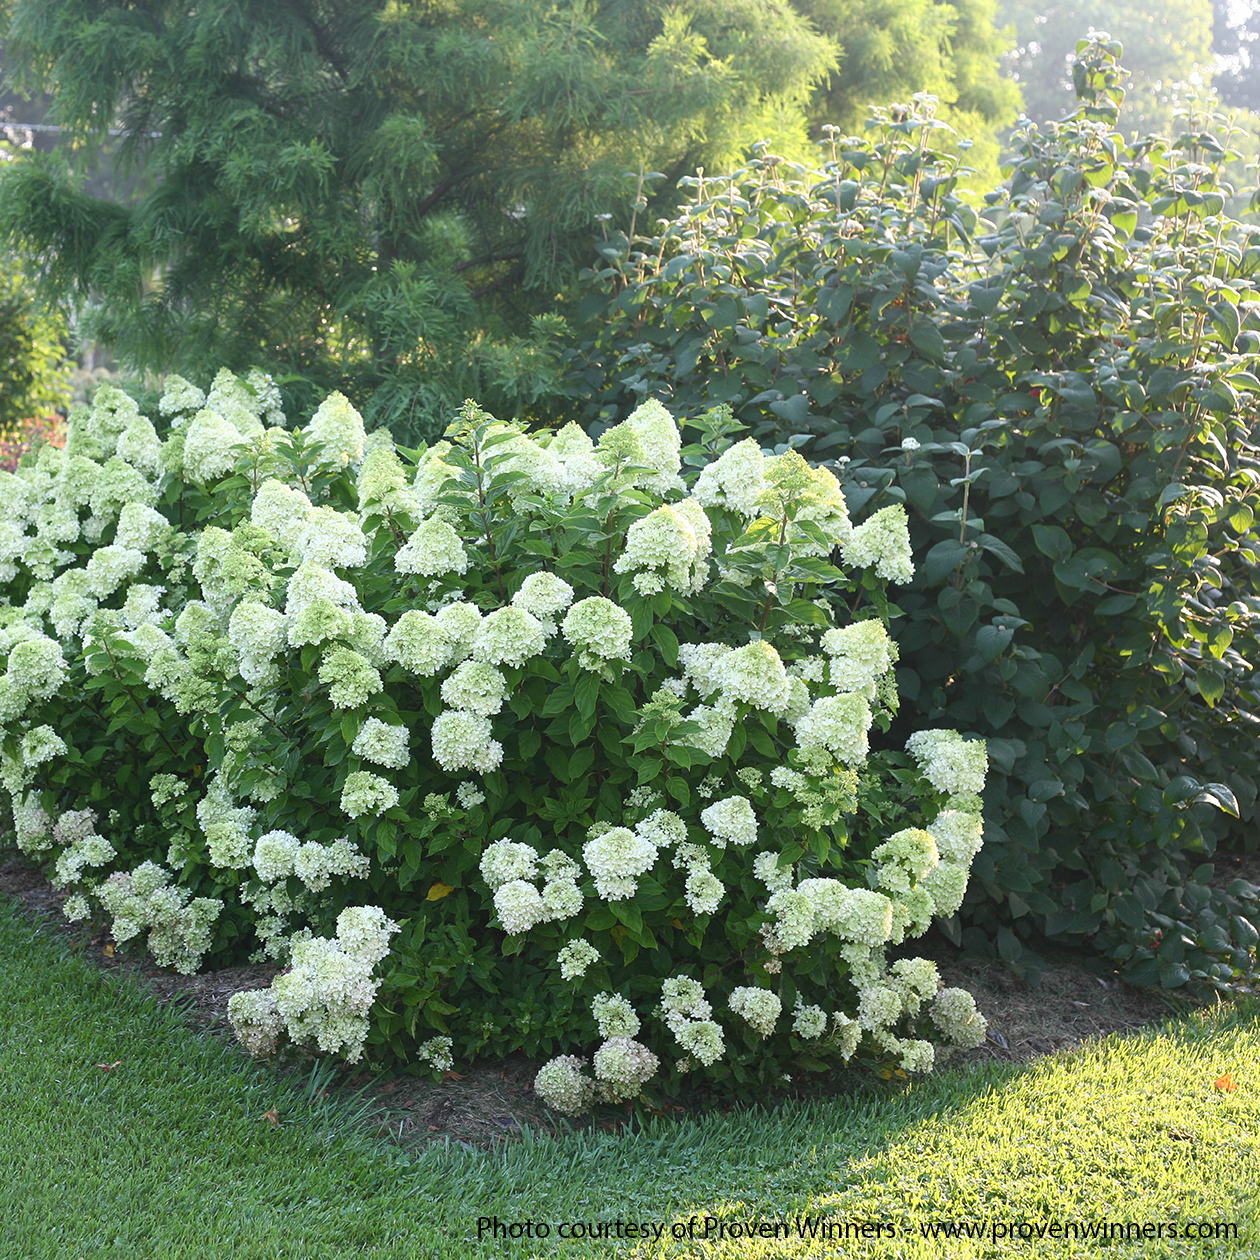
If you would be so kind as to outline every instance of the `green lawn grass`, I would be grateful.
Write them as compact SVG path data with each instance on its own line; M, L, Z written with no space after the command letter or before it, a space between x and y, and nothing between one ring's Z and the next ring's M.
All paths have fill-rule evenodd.
M654 1125L636 1136L585 1130L557 1140L526 1139L491 1152L436 1148L411 1156L364 1135L343 1103L310 1105L299 1083L283 1080L184 1025L180 1016L78 959L0 899L0 1254L4 1260L199 1257L513 1257L702 1256L733 1260L867 1256L911 1260L1098 1256L1260 1256L1260 1005L1245 1002L1186 1017L1165 1028L1021 1066L990 1066L938 1073L897 1092L871 1088L845 1099ZM1165 1222L1164 1237L1106 1245L1051 1235L1052 1223ZM557 1237L560 1224L620 1222L663 1225L661 1240L573 1241ZM788 1238L672 1239L695 1221L788 1223ZM885 1225L879 1239L799 1238L797 1217ZM477 1239L478 1219L496 1217L503 1223L546 1222L547 1238ZM1236 1223L1238 1239L1196 1241L1168 1237L1167 1223ZM920 1227L953 1219L985 1224L985 1238L924 1238ZM1228 1071L1238 1089L1221 1092L1212 1082ZM1019 1229L1047 1232L1024 1241Z

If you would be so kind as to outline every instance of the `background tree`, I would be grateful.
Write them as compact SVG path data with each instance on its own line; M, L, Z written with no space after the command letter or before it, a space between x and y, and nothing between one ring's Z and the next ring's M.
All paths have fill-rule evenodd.
M1091 29L1104 30L1123 44L1125 65L1131 74L1119 123L1126 134L1143 134L1170 128L1174 109L1187 90L1198 90L1210 84L1214 66L1212 52L1213 0L999 0L998 22L1014 27L1018 44L1005 63L1023 91L1025 112L1035 122L1060 119L1073 107L1071 63L1077 41Z
M1213 50L1219 59L1213 83L1225 105L1260 113L1260 4L1255 0L1213 0Z
M137 368L206 377L216 368L265 363L290 377L300 401L342 387L378 422L394 422L414 436L437 425L451 402L474 393L493 406L520 409L544 393L551 378L548 309L589 252L595 213L624 202L624 171L633 165L662 172L655 198L664 205L674 179L696 167L733 161L747 139L801 142L809 90L835 63L833 46L782 0L615 1L596 7L569 0L452 0L438 5L417 0L159 0L142 6L111 0L8 0L2 28L19 88L55 90L53 118L87 146L121 127L120 160L156 176L153 192L127 208L83 192L59 154L24 153L0 183L0 229L35 258L49 290L89 306L88 330Z
M859 133L870 107L908 99L916 92L931 92L941 100L938 116L974 142L973 163L989 167L985 174L996 180L997 132L1014 121L1020 104L1019 87L1000 74L1000 59L1012 41L994 26L996 0L826 0L793 0L794 7L811 18L821 32L838 42L841 62L812 97L809 114L816 133L823 124L834 124Z

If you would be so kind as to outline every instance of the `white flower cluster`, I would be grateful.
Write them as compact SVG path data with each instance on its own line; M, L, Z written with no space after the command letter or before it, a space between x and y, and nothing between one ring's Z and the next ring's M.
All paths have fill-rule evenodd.
M728 843L745 846L755 843L758 838L757 821L749 799L742 796L734 796L720 800L709 806L700 813L701 821L712 837L714 843L720 848L725 848Z
M736 987L728 998L731 1011L743 1018L754 1031L762 1038L770 1036L782 1011L782 1001L772 990L749 987Z
M255 846L252 862L259 879L269 884L294 875L312 892L322 891L329 887L333 877L365 878L371 869L369 861L347 837L339 838L327 845L312 841L303 843L290 833L282 830L273 830L260 837Z
M631 1004L624 997L607 993L601 993L592 1000L592 1013L597 1023L601 1037L633 1037L640 1031L640 1021Z
M398 790L387 780L370 772L360 770L349 773L344 782L340 798L340 808L352 819L368 814L379 816L399 803Z
M906 747L934 788L938 791L952 795L979 794L983 789L988 763L986 747L983 740L966 740L954 730L928 730L913 733L907 741Z
M552 573L541 571L527 575L510 603L531 615L539 621L548 637L555 633L555 619L572 604L574 593L572 586Z
M712 1018L712 1005L705 999L703 987L695 980L682 976L667 978L662 985L661 1015L680 1047L704 1067L711 1066L724 1053L725 1047L722 1029Z
M345 396L337 391L326 398L312 417L306 430L309 438L324 445L320 461L335 467L343 467L352 462L356 463L363 458L366 434L361 416Z
M151 862L145 862L130 873L115 872L95 890L101 906L112 919L112 936L121 944L149 928L148 947L159 966L172 967L182 974L191 974L198 969L203 955L211 946L211 929L223 907L222 900L205 898L188 899L187 891L170 885L171 872Z
M987 1032L987 1020L977 1011L973 995L959 988L942 988L929 1007L929 1017L935 1025L953 1044L962 1048L973 1048L983 1043Z
M565 1114L576 1115L588 1110L596 1100L608 1103L617 1103L637 1096L646 1082L654 1075L659 1065L657 1057L642 1044L624 1036L608 1038L595 1054L592 1063L595 1079L587 1078L582 1071L588 1060L570 1055L558 1056L543 1066L535 1077L534 1089L550 1107Z
M433 722L430 733L433 757L444 770L451 771L470 769L484 774L492 772L502 762L503 750L500 742L492 738L489 718L459 708L443 711Z
M875 513L865 522L853 530L851 536L841 544L841 553L845 563L858 568L872 567L881 578L898 583L907 583L913 578L914 570L906 511L900 504L894 504Z
M656 594L668 587L683 593L696 593L702 588L708 572L708 557L711 552L711 525L701 504L694 498L686 498L676 503L663 505L631 524L627 532L625 548L613 567L617 573L634 573L634 587L643 595Z
M229 1022L241 1043L256 1057L274 1053L284 1032L296 1043L313 1041L324 1053L342 1053L351 1062L359 1061L368 1029L367 1016L380 982L372 978L373 967L388 953L390 936L399 929L377 906L348 907L338 916L336 939L295 937L291 945L291 968L277 977L268 989L239 992L228 1001Z
M585 940L577 939L569 942L558 951L557 958L560 968L561 978L566 981L583 977L587 971L600 957L598 950Z
M432 577L438 577L453 573L462 575L468 570L469 558L458 534L450 523L439 517L433 517L420 523L395 558L395 568L400 573Z
M584 599L572 605L566 614L561 627L564 638L578 651L579 664L586 670L603 671L608 662L614 660L628 660L632 631L632 619L626 611L606 598L596 596Z
M352 751L363 759L387 768L402 769L409 765L410 757L408 747L409 732L406 727L389 724L375 717L369 717L361 727L351 746Z
M629 483L663 496L685 487L679 472L681 467L681 437L677 423L667 409L655 400L648 400L635 409L625 421L606 430L599 440L595 455L606 468L620 462L651 470L634 476Z
M870 619L826 631L821 637L821 646L831 659L830 682L840 692L854 692L862 694L869 702L876 699L876 684L891 668L897 658L897 649L880 620Z
M540 923L570 918L580 912L584 898L576 882L580 872L579 865L560 850L553 850L541 859L531 845L502 839L489 845L482 854L479 870L494 895L495 910L508 935L520 935ZM535 885L541 864L545 878L542 891Z
M869 749L868 733L874 717L865 696L850 692L843 692L836 695L819 697L797 721L795 726L798 745L804 750L813 747L826 749L845 765L854 766L863 762Z
M750 437L732 445L716 460L705 466L701 471L693 492L695 499L704 506L728 507L742 516L750 519L760 515L759 499L766 489L764 470L765 459L757 442Z
M589 838L583 848L583 858L595 882L597 894L606 901L627 900L633 897L637 891L639 877L651 868L657 858L657 848L651 841L625 827L609 827L603 824L596 824L589 833Z
M418 1060L429 1062L434 1069L440 1072L447 1072L453 1070L454 1062L452 1051L453 1043L451 1037L437 1036L417 1045L415 1051Z
M256 810L251 807L234 805L230 794L219 778L215 777L208 786L206 795L197 805L196 814L203 833L206 837L211 864L219 868L240 869L250 865L253 846L250 830L256 817Z

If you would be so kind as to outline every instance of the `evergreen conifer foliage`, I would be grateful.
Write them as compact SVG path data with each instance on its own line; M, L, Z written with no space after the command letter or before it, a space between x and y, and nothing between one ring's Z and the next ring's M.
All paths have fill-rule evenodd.
M12 0L2 16L9 62L26 88L54 87L56 119L87 142L121 126L124 157L160 177L153 193L132 209L104 203L80 192L57 157L32 154L12 166L0 191L0 226L12 241L37 255L53 290L92 305L93 333L136 367L199 374L206 363L266 364L310 381L312 393L340 386L366 405L370 420L423 422L472 392L518 410L542 394L549 378L548 324L535 321L587 251L596 212L622 203L625 169L658 170L657 196L667 197L672 176L737 155L737 142L802 115L810 87L833 65L833 46L781 0L586 5L505 0L343 0L220 0L137 4Z

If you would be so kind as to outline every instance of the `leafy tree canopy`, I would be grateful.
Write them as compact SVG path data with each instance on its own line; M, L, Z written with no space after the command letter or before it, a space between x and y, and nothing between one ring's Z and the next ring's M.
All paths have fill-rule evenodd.
M82 142L102 141L109 127L122 127L121 158L161 176L152 194L128 208L88 196L56 155L27 154L6 171L0 187L0 230L36 258L51 290L92 305L91 331L137 368L201 375L205 365L268 363L305 382L311 396L339 386L381 421L429 429L450 403L473 393L497 406L526 408L549 380L548 325L537 320L586 256L596 213L625 202L624 172L633 165L662 172L661 198L684 171L731 162L751 138L802 142L808 92L835 64L835 46L783 0L554 0L156 0L142 5L112 0L10 0L0 8L0 27L19 88L55 91L54 117Z
M1059 119L1070 109L1076 41L1092 29L1105 31L1123 44L1125 65L1131 74L1120 122L1124 132L1138 135L1170 128L1174 109L1185 90L1206 87L1212 77L1212 0L999 0L998 21L1014 27L1018 43L1007 63L1023 92L1025 113L1036 123Z
M997 178L995 129L1013 123L1020 103L1019 88L1000 74L1000 59L1011 43L994 25L996 0L810 0L793 0L794 6L811 18L821 32L838 42L841 62L811 99L810 117L815 129L830 123L858 132L871 107L908 99L917 92L936 94L942 104L937 114L963 136L979 138L982 158L988 157Z

